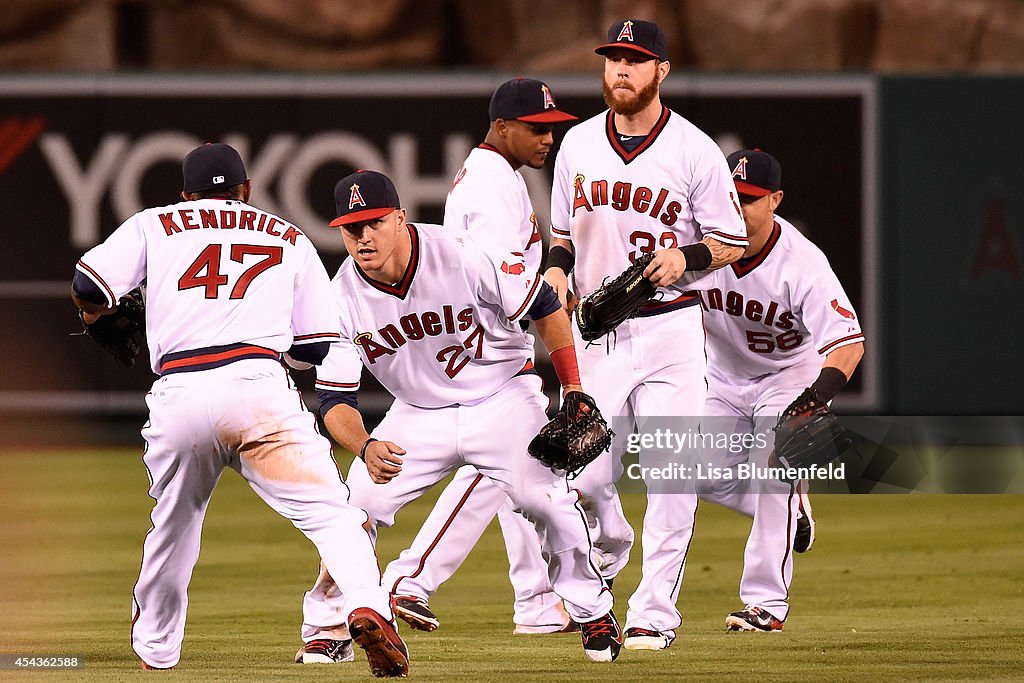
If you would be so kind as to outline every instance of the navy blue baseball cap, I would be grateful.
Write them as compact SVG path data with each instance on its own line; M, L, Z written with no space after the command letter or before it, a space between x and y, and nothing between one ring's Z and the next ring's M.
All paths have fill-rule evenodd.
M515 78L500 85L493 94L489 106L489 115L491 122L498 119L511 120L518 120L531 123L554 123L574 120L578 118L558 109L549 87L541 81L523 78Z
M246 182L248 178L244 165L237 150L224 143L207 143L191 151L184 159L182 165L183 191L189 193L218 189L225 189Z
M775 157L759 149L743 149L728 155L727 160L738 193L742 195L762 197L781 189L781 182L782 172L781 165Z
M391 180L382 173L370 170L359 170L342 179L335 185L334 192L337 217L328 224L335 227L371 220L382 217L401 207L397 191Z
M654 22L635 19L626 19L612 25L608 30L608 42L595 48L594 52L600 55L604 55L610 50L616 48L630 49L665 62L669 59L668 54L667 41L664 34Z

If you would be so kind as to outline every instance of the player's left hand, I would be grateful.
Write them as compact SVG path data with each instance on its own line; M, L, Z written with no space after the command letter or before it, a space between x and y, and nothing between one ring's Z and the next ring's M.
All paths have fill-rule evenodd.
M565 473L568 478L575 478L585 467L602 453L608 451L611 445L613 433L591 396L579 391L567 393L560 409L553 419L543 426L537 436L532 439L528 447L529 454L557 473Z
M656 287L664 287L673 284L682 276L686 269L686 259L682 251L676 248L656 250L654 258L642 274Z
M366 466L370 477L373 482L379 484L386 484L401 472L403 460L400 456L406 454L406 450L391 441L373 441L366 449L364 454Z
M137 355L146 346L146 337L145 304L141 290L137 288L123 295L116 307L92 308L90 310L78 309L79 319L83 327L83 333L89 337L121 363L127 366L133 366Z

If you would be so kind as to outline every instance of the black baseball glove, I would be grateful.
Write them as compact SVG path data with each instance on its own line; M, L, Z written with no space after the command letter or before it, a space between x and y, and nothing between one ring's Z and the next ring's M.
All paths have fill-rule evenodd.
M844 453L852 444L852 440L825 402L821 401L813 389L807 388L787 409L780 417L775 428L775 447L768 464L774 467L801 467L824 466Z
M591 462L610 448L613 433L591 397L584 392L572 391L567 394L559 411L540 431L532 440L528 447L529 454L554 470L564 471L569 479L575 478Z
M653 252L643 255L613 280L606 282L592 292L581 299L575 310L575 315L583 340L588 341L596 340L612 331L625 320L635 315L641 306L655 296L656 288L642 273L654 258Z
M141 291L137 288L122 296L114 313L102 315L91 324L85 322L82 309L77 312L83 327L83 332L125 366L133 366L138 352L146 346L145 325L145 306Z

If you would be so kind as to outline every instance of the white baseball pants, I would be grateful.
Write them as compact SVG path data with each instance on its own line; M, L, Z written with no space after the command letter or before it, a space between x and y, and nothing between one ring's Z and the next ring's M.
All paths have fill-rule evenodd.
M428 600L437 590L462 564L497 513L510 565L509 575L515 594L513 618L515 624L535 628L557 630L566 625L567 616L560 598L554 594L541 553L540 543L533 525L515 511L515 506L504 491L472 466L461 467L441 494L411 545L386 567L381 584L395 595L412 595Z
M559 477L527 454L527 445L547 419L544 411L547 400L540 390L540 378L534 375L514 376L494 394L475 403L425 410L397 400L373 433L374 438L393 441L407 450L401 473L385 485L372 482L362 460L354 460L348 478L352 503L364 508L375 525L392 526L396 512L460 466L472 464L512 500L516 510L533 525L539 537L548 578L570 615L577 621L586 622L601 617L612 608L612 597L591 560L591 546L577 491L569 488L564 477ZM322 589L327 583L319 580L304 600L304 633L330 625L330 597Z
M364 605L392 619L387 593L379 585L380 576L370 538L362 526L367 514L348 503L349 494L332 457L330 442L317 432L313 415L306 411L285 370L273 360L241 360L217 369L165 375L156 381L147 397L151 418L141 432L147 444L144 460L151 482L149 494L156 502L151 514L152 526L145 539L140 576L133 593L132 646L142 660L155 668L176 666L180 658L188 601L187 588L199 555L202 524L213 491L225 467L237 470L268 505L288 519L314 543L324 562L343 586L346 600L340 611L345 615Z

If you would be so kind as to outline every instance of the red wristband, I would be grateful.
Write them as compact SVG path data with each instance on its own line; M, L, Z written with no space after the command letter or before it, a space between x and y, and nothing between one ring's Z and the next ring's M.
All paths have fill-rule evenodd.
M577 360L574 347L570 345L549 353L555 371L560 383L564 387L570 385L581 385Z

